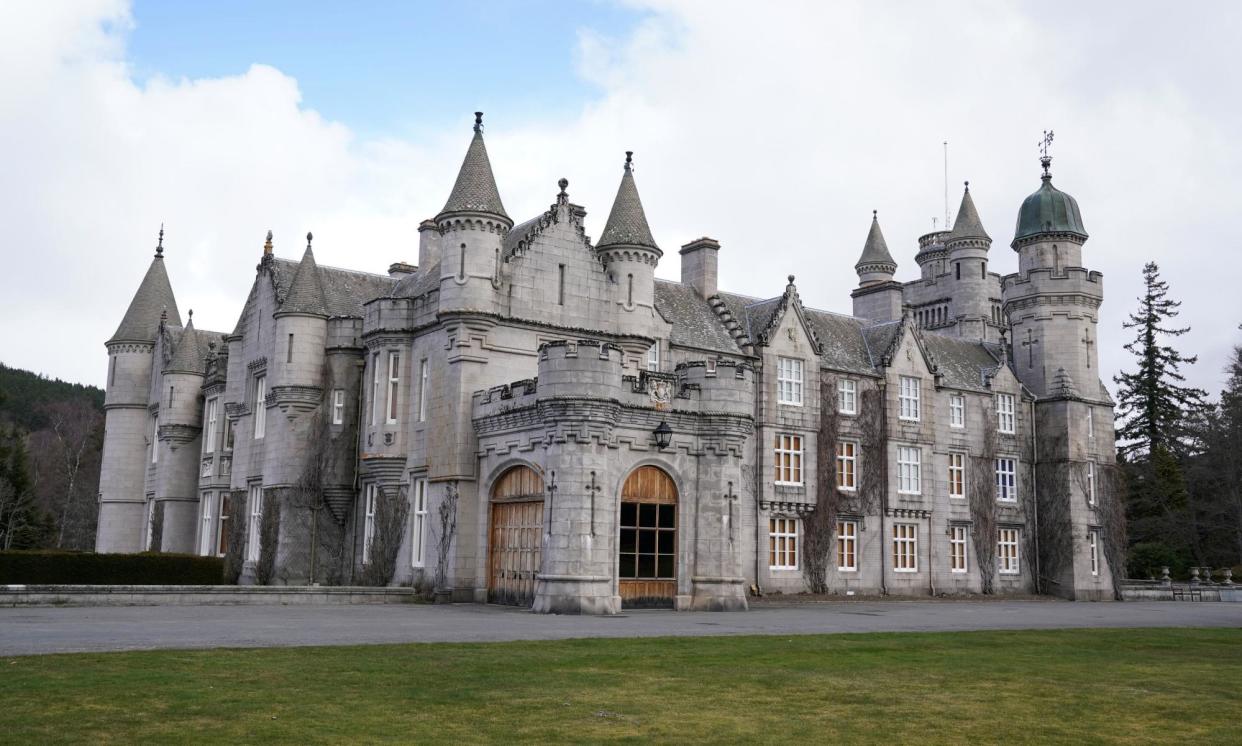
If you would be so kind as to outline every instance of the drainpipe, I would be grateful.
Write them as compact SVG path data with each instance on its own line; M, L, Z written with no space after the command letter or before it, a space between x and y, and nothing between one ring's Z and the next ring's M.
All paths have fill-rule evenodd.
M362 434L364 423L365 375L365 367L368 352L364 351L362 360L355 361L355 367L359 370L357 399L355 465L352 486L355 499L358 493L361 465ZM351 587L354 583L355 565L357 549L357 540L356 499L355 504L351 510L354 525L351 534L351 546L349 580Z
M1032 474L1032 487L1033 533L1035 552L1034 562L1035 582L1036 593L1041 593L1041 584L1040 550L1039 546L1040 538L1038 510L1038 489L1037 468L1039 455L1036 434L1036 425L1034 405L1034 400L1030 400L1028 407L1030 422L1030 432L1032 452L1031 470Z
M761 475L762 467L762 439L761 435L762 411L762 396L758 388L759 376L756 377L755 411L756 411L754 476L756 520L755 527L754 568L755 588L762 591L759 583L761 562L760 558L762 550L761 537L762 510L760 506L763 492ZM756 369L761 372L762 364L760 358L760 364Z
M879 548L881 573L880 580L881 596L887 596L887 568L885 563L887 534L886 529L886 515L888 507L888 495L889 477L887 467L888 426L887 411L887 380L882 378L878 385L880 406L880 465L882 476L882 487L880 493L880 530L881 538L878 544Z

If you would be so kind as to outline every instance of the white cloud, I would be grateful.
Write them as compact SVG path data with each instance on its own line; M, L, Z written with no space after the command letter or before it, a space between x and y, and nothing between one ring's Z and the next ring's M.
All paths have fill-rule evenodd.
M915 240L944 209L940 141L950 140L950 200L954 210L966 178L994 241L993 268L1003 272L1017 267L1008 243L1020 199L1039 185L1035 143L1044 128L1056 128L1055 182L1078 198L1091 234L1085 261L1107 275L1100 344L1106 372L1126 363L1120 322L1134 305L1142 262L1159 260L1193 330L1180 344L1203 357L1192 378L1213 391L1242 313L1235 291L1239 227L1230 219L1240 195L1242 107L1232 72L1240 61L1235 43L1242 14L1230 3L1175 15L1155 4L1081 8L1079 4L905 4L657 2L649 19L625 37L585 28L577 41L580 74L601 90L572 120L510 122L503 111L488 111L488 143L507 208L518 221L547 207L563 174L574 200L589 207L591 232L598 235L614 194L624 149L636 150L637 176L652 225L667 254L659 274L677 277L677 245L705 233L721 240L721 285L758 296L777 294L792 271L805 301L821 308L848 311L856 261L874 207L905 278L913 277ZM414 260L417 222L441 206L468 138L469 112L462 112L461 127L424 141L360 140L346 126L320 118L289 76L265 65L219 79L134 81L123 59L130 18L123 4L68 11L42 5L0 9L0 129L13 159L0 174L0 223L6 226L5 318L0 327L6 362L98 384L105 368L101 343L112 331L142 273L160 221L167 221L169 268L182 310L193 307L200 326L228 331L243 300L265 230L274 228L280 253L296 256L310 228L320 261L380 271L394 260Z

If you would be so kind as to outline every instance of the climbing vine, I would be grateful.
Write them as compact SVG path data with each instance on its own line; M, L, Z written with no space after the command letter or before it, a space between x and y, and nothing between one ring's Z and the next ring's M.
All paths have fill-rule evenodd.
M995 589L997 534L996 480L995 472L998 443L997 424L989 401L981 404L981 420L984 424L982 443L978 453L971 456L969 473L967 477L967 493L970 513L973 525L972 538L980 574L982 594L993 594Z

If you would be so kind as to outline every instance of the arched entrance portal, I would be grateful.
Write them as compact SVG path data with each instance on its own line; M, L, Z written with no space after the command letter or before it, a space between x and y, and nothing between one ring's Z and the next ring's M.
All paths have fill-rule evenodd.
M503 473L494 483L491 494L488 599L490 603L529 606L533 603L536 576L540 569L543 526L544 484L541 476L528 466L516 466Z
M654 466L642 466L630 474L623 485L621 499L618 568L619 590L623 607L673 607L676 592L677 540L677 488L671 477L663 470Z

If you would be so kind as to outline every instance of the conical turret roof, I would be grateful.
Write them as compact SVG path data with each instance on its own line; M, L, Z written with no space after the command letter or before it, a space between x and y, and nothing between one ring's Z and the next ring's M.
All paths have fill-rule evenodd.
M308 233L306 250L290 284L289 290L278 312L282 314L302 314L322 316L328 316L322 280L311 246L312 234Z
M878 222L878 213L873 210L873 220L865 242L863 252L855 266L857 271L867 266L887 266L890 273L895 272L897 265L890 253Z
M152 343L156 340L161 313L167 310L169 323L180 325L180 318L172 288L164 264L162 253L162 228L161 243L119 326L107 343L122 342L141 342Z
M971 238L976 239L991 240L982 224L969 190L969 182L966 182L965 188L957 216L948 240L967 239Z
M199 335L193 325L192 316L182 333L171 358L165 368L165 372L177 372L202 374L205 370L205 353L199 339Z
M478 212L492 214L512 223L503 206L496 184L482 134L482 112L476 112L476 119L473 136L451 193L440 215L457 212Z
M597 244L598 249L613 246L639 246L659 250L650 230L632 173L632 152L627 150L623 176L603 232Z

